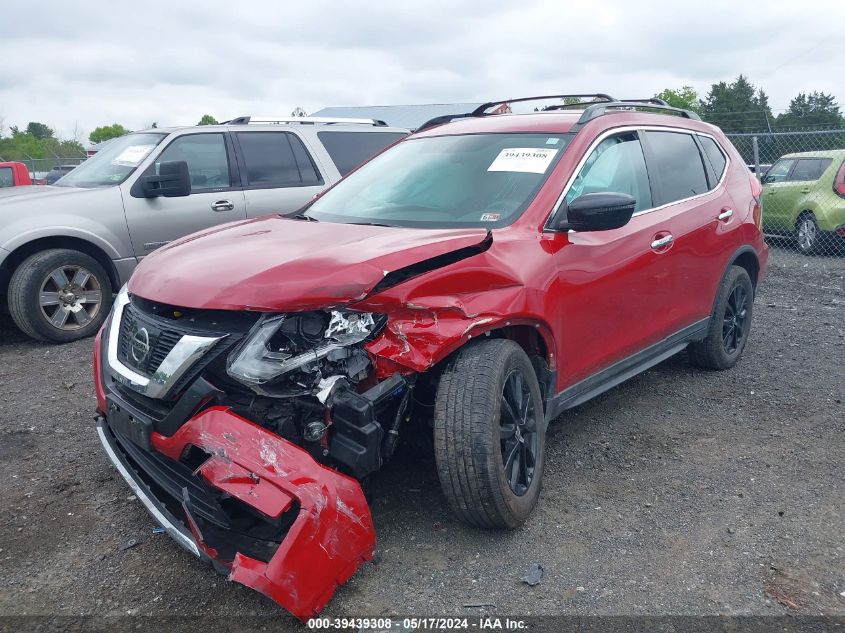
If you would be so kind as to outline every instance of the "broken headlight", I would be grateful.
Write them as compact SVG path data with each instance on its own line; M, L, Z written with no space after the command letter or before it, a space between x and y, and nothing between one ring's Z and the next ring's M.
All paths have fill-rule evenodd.
M295 371L312 372L316 363L328 357L337 351L362 342L375 333L384 322L384 316L368 313L332 310L326 311L288 314L265 319L259 323L244 343L230 356L227 371L230 376L249 386L256 387L275 380Z

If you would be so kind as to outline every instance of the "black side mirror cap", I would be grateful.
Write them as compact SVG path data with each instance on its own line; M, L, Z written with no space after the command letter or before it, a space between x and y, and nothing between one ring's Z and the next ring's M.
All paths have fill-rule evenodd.
M628 194L611 192L601 192L583 194L571 202L565 209L561 209L555 217L560 219L555 222L554 230L593 231L610 230L620 228L629 222L635 210L636 202L634 198Z
M143 176L139 179L144 197L150 198L162 196L167 197L181 197L191 195L191 182L188 167L185 161L160 162L158 175L153 174Z

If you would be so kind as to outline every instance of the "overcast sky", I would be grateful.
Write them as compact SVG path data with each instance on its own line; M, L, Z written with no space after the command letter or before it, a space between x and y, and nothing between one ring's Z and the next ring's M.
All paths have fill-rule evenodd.
M842 36L845 13L844 0L795 0L679 2L487 0L483 2L394 1L390 2L299 2L184 0L130 2L54 1L5 3L0 16L0 116L6 127L39 120L53 126L59 135L85 141L92 128L115 121L135 130L157 121L160 126L196 123L205 112L221 120L240 115L288 115L296 105L310 113L324 106L482 101L534 94L570 92L606 92L624 98L647 97L664 88L690 84L704 94L712 83L742 74L767 91L776 115L799 90L832 92L845 105L845 48Z

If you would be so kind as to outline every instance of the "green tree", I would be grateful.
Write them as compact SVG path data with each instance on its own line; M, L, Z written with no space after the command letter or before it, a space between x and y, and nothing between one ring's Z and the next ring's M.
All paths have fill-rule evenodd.
M26 133L37 139L45 139L52 138L54 134L53 130L45 124L38 122L29 122L26 129Z
M778 115L776 122L778 128L824 127L835 128L845 127L845 120L834 96L830 94L815 91L811 93L800 93L792 99L786 112Z
M298 106L294 108L294 109L291 113L292 118L293 117L306 117L307 115L306 111L302 108Z
M201 118L197 125L217 125L218 121L210 114L204 114Z
M90 133L89 138L90 142L95 144L98 143L127 134L130 131L120 124L114 123L115 124L97 127Z
M768 96L761 90L757 90L744 75L739 75L735 82L729 84L723 81L712 85L709 92L703 101L701 111L702 116L705 120L718 126L726 132L737 132L764 131L768 130L773 117L768 102Z
M665 89L654 96L665 101L671 106L693 111L699 114L701 113L702 105L699 95L692 86L684 86L678 89Z

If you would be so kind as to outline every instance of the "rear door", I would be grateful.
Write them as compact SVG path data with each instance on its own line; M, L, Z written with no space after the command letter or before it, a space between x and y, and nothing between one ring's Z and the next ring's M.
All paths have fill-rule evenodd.
M178 135L167 145L144 171L145 175L158 174L161 162L186 161L191 179L191 194L184 197L170 197L144 198L137 180L130 186L130 181L121 186L128 225L135 255L141 258L163 245L183 236L218 224L246 218L244 195L240 185L230 139L225 132L202 133Z
M673 293L665 317L669 333L689 327L710 315L717 288L724 271L724 264L740 244L737 231L741 226L749 204L738 205L724 185L728 164L727 154L712 137L687 131L649 129L643 133L646 161L656 190L655 203L667 216L661 227L661 234L655 234L654 241L669 241L657 249L664 254L669 276L666 282Z
M273 213L292 214L307 203L324 188L326 180L300 137L292 131L238 131L233 133L246 201L246 213L249 218Z

